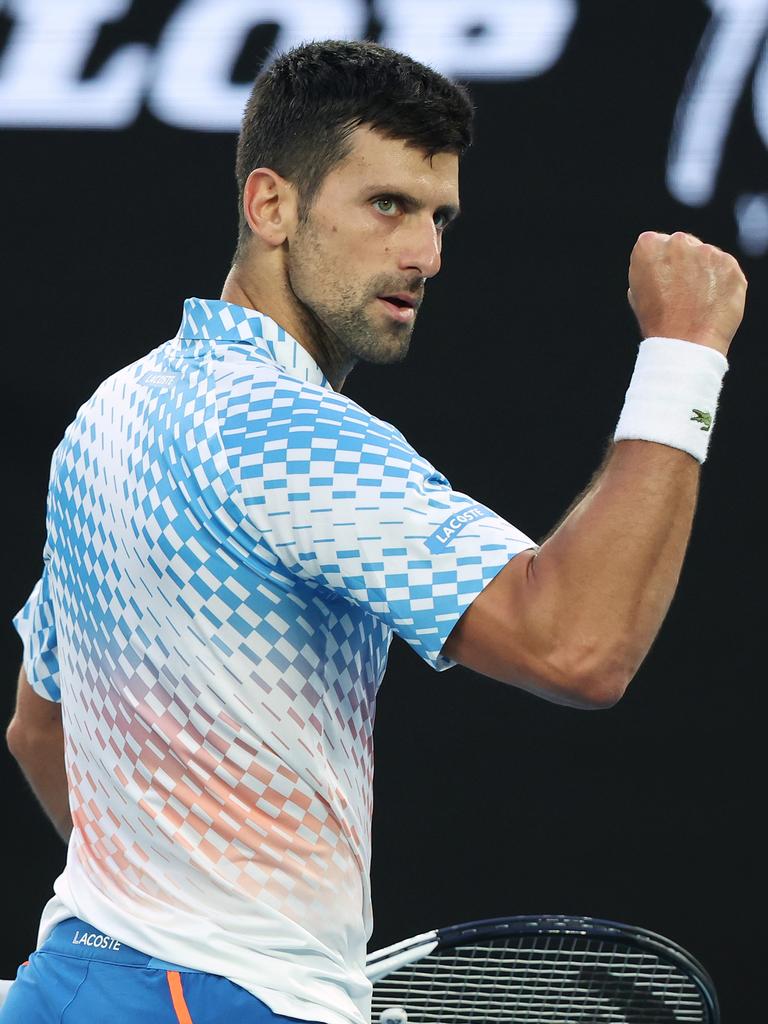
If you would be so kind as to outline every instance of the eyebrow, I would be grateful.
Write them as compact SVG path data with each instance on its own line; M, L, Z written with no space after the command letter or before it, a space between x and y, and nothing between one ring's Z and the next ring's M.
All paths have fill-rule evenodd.
M396 200L406 209L410 211L419 211L425 209L427 204L413 196L398 189L383 186L366 190L371 199L377 196L386 196ZM435 215L443 215L448 225L459 217L461 210L459 206L451 204L443 204L435 209Z

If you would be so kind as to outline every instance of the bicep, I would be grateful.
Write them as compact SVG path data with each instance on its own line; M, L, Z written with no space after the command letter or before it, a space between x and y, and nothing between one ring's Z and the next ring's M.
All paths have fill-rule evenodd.
M524 591L533 551L525 551L513 558L477 596L455 625L443 648L443 654L452 661L502 682L518 683L526 677L526 658L524 645L517 634L524 605Z
M555 642L556 624L548 621L546 606L535 598L532 577L536 551L529 549L512 558L466 609L445 642L442 653L447 658L488 677L517 686L553 702L579 707L591 706L591 701L585 700L579 686L558 669L553 654Z

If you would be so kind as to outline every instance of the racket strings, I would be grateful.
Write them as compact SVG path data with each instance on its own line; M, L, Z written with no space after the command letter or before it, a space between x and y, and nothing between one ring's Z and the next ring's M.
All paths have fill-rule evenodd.
M702 1024L708 1020L698 987L682 970L652 954L613 941L573 935L514 936L486 943L440 950L379 980L374 987L372 1020L376 1022L384 1008L404 1006L410 1024L470 1024L481 1021L492 1024L662 1024L681 1022Z

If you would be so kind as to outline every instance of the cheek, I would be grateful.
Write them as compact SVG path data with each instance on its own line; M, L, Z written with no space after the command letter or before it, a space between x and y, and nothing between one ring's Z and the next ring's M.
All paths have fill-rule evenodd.
M324 231L302 239L294 244L291 252L289 275L293 289L300 300L315 308L328 308L337 305L343 297L349 298L356 290L356 281L360 278L355 255L349 253L343 241L343 234L338 227L329 225Z
M337 213L336 217L316 218L307 231L296 238L292 247L289 272L294 289L301 299L312 304L326 305L329 299L348 304L365 301L371 290L371 283L388 265L392 248L391 239L382 239L373 225L352 214L347 218Z
M290 277L304 289L314 290L328 273L329 267L332 263L335 238L329 230L321 234L315 231L296 237L290 252Z

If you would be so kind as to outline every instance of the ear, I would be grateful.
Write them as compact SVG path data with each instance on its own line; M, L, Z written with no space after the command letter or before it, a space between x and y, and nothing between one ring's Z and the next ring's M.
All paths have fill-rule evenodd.
M243 195L243 206L245 218L252 232L270 246L276 247L282 245L290 234L297 221L297 207L295 190L288 181L269 168L262 167L254 170L250 173L245 184Z

